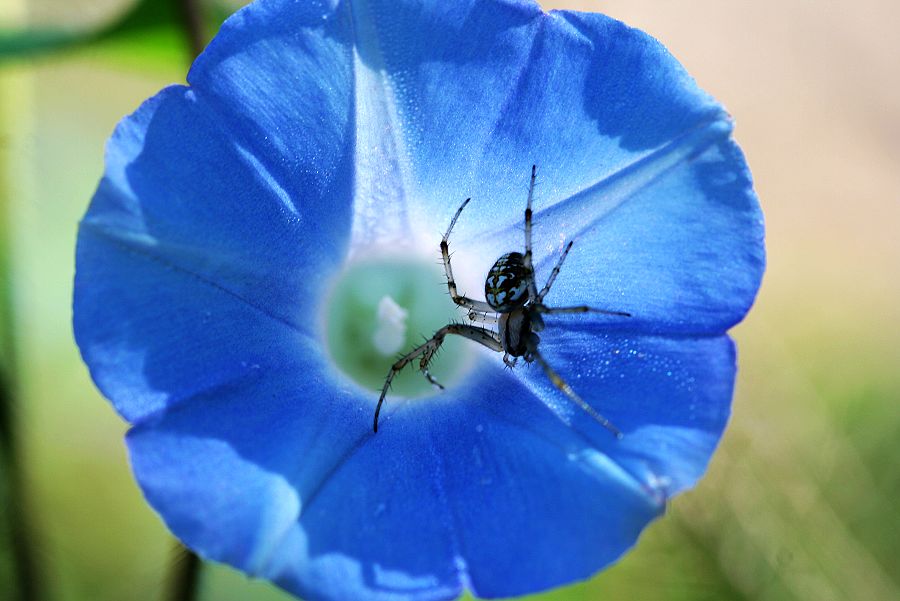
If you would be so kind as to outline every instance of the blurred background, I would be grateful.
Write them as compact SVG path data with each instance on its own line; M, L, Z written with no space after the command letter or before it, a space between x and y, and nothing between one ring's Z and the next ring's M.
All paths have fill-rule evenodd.
M532 598L543 600L817 600L891 601L900 599L900 291L900 49L896 33L900 10L897 0L695 0L675 3L658 0L545 1L543 7L599 10L649 32L663 42L707 91L724 103L737 121L736 136L750 163L767 220L769 265L755 309L733 333L739 344L740 366L732 422L705 478L696 489L674 500L666 517L648 528L633 552L591 581ZM70 320L76 227L102 172L103 144L117 121L164 85L183 81L192 54L175 1L96 0L0 0L0 213L0 352L11 398L0 399L0 449L4 454L0 499L0 600L16 600L12 540L25 540L33 555L41 601L162 600L174 559L172 538L142 499L130 474L122 437L126 427L93 387L72 339ZM289 596L219 565L204 567L200 600L288 600ZM241 1L206 2L207 22L193 25L209 34ZM47 48L82 37L90 31L97 40L48 53Z

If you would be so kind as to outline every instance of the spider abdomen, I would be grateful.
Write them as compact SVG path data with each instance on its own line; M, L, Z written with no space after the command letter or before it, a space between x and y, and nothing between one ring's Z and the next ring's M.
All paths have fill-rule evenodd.
M524 263L524 256L517 252L510 252L500 257L489 270L485 283L485 299L492 308L501 313L508 313L524 305L528 298L528 271Z
M531 325L531 316L527 310L518 310L510 313L505 313L499 318L498 325L499 333L504 350L509 356L516 357L524 356L528 350L528 343L531 336L533 336Z

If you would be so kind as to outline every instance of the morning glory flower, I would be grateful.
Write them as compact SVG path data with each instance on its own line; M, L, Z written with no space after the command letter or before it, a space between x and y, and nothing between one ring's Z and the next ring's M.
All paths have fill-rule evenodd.
M586 578L620 557L673 496L700 478L728 420L735 372L735 351L726 331L744 317L758 289L764 262L762 218L743 156L731 138L732 121L655 39L602 15L543 11L530 0L261 0L232 16L190 71L187 85L166 88L121 122L108 144L105 173L82 223L78 240L74 308L75 335L95 383L132 427L126 438L136 478L147 499L177 537L205 558L226 563L308 599L450 599L468 589L480 597L514 596ZM373 410L394 353L406 351L451 319L467 320L447 299L438 245L457 207L471 197L449 241L460 291L480 300L486 271L501 254L523 250L522 223L531 165L539 171L534 200L534 266L540 287L570 239L575 243L546 301L553 306L585 305L631 313L631 317L597 314L547 316L539 350L564 379L624 434L619 440L561 394L536 363L505 369L501 354L462 339L446 348L435 372L447 389L437 394L411 366L386 402L377 434L372 431Z

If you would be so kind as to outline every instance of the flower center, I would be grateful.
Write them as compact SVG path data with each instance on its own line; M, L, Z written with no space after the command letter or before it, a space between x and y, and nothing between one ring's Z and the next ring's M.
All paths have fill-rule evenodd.
M399 258L361 261L352 264L340 275L332 291L326 310L326 337L329 354L340 369L358 384L369 390L380 392L391 367L399 357L413 350L446 324L460 319L462 315L449 298L443 272L432 264ZM471 363L471 348L459 337L448 336L445 340L439 353L428 366L429 372L444 386L453 385ZM415 358L393 380L390 394L408 397L428 396L439 391L419 372L419 359Z

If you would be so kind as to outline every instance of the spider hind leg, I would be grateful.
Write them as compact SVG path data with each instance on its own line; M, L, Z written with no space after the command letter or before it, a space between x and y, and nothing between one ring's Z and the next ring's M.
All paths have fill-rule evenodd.
M445 388L442 384L435 379L432 374L428 371L427 367L420 367L420 371L430 384L435 387L439 390L444 390Z
M452 323L441 328L429 339L401 357L392 365L385 380L375 411L373 425L373 431L377 433L380 412L387 393L395 376L408 364L421 356L419 363L420 370L429 382L443 390L443 386L436 381L427 369L429 363L442 344L448 334L458 335L472 340L497 352L503 352L501 340L496 333L484 328L465 324Z
M563 392L569 399L592 417L596 421L610 432L618 439L624 438L622 432L577 394L548 363L538 350L536 344L530 344L529 353L541 366L547 376L556 388Z

